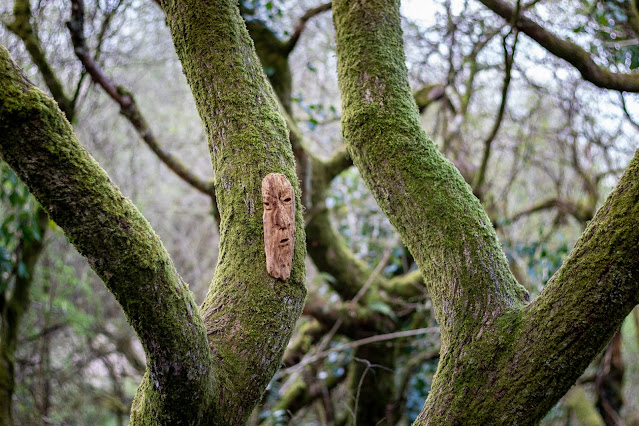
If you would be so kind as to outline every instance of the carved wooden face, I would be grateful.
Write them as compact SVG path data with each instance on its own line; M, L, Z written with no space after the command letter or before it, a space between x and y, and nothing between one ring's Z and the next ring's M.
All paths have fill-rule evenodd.
M290 276L295 235L295 197L292 185L283 174L271 173L264 177L262 184L262 195L264 211L263 216L265 251L266 255L267 271L272 277L286 281Z

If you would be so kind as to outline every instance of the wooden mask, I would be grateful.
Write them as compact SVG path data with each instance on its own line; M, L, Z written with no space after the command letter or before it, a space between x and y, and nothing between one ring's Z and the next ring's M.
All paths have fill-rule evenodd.
M262 184L262 195L264 211L263 215L264 237L267 271L270 276L286 281L290 277L295 235L295 195L292 186L284 174L271 173L264 177Z

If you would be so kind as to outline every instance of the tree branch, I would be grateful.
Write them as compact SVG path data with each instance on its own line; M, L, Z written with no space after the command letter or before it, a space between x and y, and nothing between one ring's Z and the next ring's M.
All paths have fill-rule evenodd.
M581 207L576 203L569 200L564 200L557 198L552 198L540 202L515 214L508 218L505 222L510 223L517 221L523 217L549 209L556 208L560 211L571 215L581 223L585 223L591 219L592 219L592 213Z
M636 225L636 219L639 215L639 149L616 187L598 211L577 243L568 258L546 286L538 298L525 310L521 335L526 339L519 339L514 349L518 357L529 358L530 382L535 384L534 389L529 388L528 398L533 397L539 405L537 415L541 417L554 403L553 394L560 395L567 391L595 356L609 341L625 318L639 301L639 258L628 254L636 253L639 229ZM571 367L566 371L561 367L568 359ZM550 382L556 391L551 393L547 392ZM522 383L515 386L514 392L521 391ZM559 369L565 372L560 375L550 374Z
M585 80L589 81L599 87L620 91L639 92L639 73L624 74L611 72L595 63L589 53L574 43L560 38L548 31L532 20L524 16L520 16L515 21L516 9L503 0L478 0L508 22L514 22L515 27L527 35L552 54L574 66L581 74Z
M146 395L150 403L158 404L157 419L166 422L186 416L195 423L202 411L202 405L212 391L211 357L203 323L188 287L179 276L159 239L143 216L119 191L106 174L80 144L55 102L32 85L15 65L4 47L0 47L0 132L4 135L0 142L0 154L25 183L54 221L63 229L70 240L104 282L117 299L139 337L147 355Z
M15 34L22 40L34 63L42 75L47 87L63 112L69 121L73 120L75 115L74 104L72 100L66 95L62 84L47 60L38 35L31 23L33 18L30 6L30 0L15 0L13 13L14 18L13 22L6 24L7 28Z
M100 66L90 53L84 35L84 9L83 0L71 0L72 10L71 19L67 22L76 55L83 65L86 71L99 86L116 102L120 105L122 115L126 117L146 144L166 166L184 181L202 193L210 197L213 203L216 203L214 186L211 180L206 180L196 175L182 162L175 156L169 152L164 150L153 134L146 121L139 109L132 94L122 87L117 85L105 74Z
M502 45L504 50L504 78L502 86L501 101L497 116L490 133L483 142L484 149L480 166L472 186L475 194L481 201L484 193L483 187L485 179L487 167L490 156L492 144L501 126L507 102L509 86L511 79L511 75L519 32L515 31L514 40L510 49L507 42L510 32L504 36Z
M426 334L437 333L440 329L437 327L430 327L404 331L400 331L396 332L378 335L335 346L332 348L305 359L301 362L282 371L282 374L286 374L302 368L303 367L327 356L332 353L354 348L373 343L409 337Z
M301 35L305 28L307 22L312 18L331 9L332 4L329 2L308 10L304 14L299 20L295 27L293 33L289 39L286 43L285 50L286 53L290 53L295 47Z
M351 167L353 164L349 154L345 147L342 147L330 158L324 162L324 166L327 174L327 178L330 182L341 173Z
M337 0L333 4L333 15L337 34L338 74L343 106L343 134L354 162L384 213L399 233L421 270L442 331L442 351L446 352L452 337L472 340L480 327L485 326L506 310L523 304L527 293L512 276L489 219L457 169L443 157L421 127L418 114L407 80L399 13L396 2L388 0L373 0L355 3Z
M625 100L623 93L619 94L621 100L622 108L626 117L631 124L638 130L639 130L639 122L636 121L630 114L627 108Z

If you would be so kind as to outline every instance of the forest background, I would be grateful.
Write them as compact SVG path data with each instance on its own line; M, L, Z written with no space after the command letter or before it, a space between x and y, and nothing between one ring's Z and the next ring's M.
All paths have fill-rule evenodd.
M440 341L431 307L411 256L379 208L343 149L340 126L341 109L337 84L335 40L330 8L317 2L242 2L242 12L265 70L279 98L294 140L307 152L303 158L324 176L299 175L305 210L309 258L307 262L308 299L283 363L251 419L251 424L367 424L365 417L391 405L396 424L412 423L421 410L437 366ZM430 3L426 19L415 15L424 5L403 8L403 26L409 76L424 128L470 184L496 228L513 273L534 297L552 276L623 171L638 146L639 100L636 95L596 88L567 63L555 57L477 1ZM152 224L199 303L204 299L217 262L217 213L212 187L212 172L203 129L161 10L153 1L105 0L86 2L82 27L71 8L79 2L56 0L17 0L0 5L0 40L34 83L50 92L70 120L79 139ZM0 288L3 309L15 301L24 309L15 338L15 387L10 394L15 424L124 424L145 368L144 352L112 296L55 224L42 216L32 198L7 166L2 164L0 190ZM639 424L639 318L636 308L606 350L596 358L574 388L544 419L542 424ZM627 73L639 67L639 53L636 8L631 1L526 2L519 7L550 31L585 48L604 68ZM361 287L379 293L360 308ZM9 324L3 323L3 350L12 350L10 343ZM385 339L367 343L375 335Z

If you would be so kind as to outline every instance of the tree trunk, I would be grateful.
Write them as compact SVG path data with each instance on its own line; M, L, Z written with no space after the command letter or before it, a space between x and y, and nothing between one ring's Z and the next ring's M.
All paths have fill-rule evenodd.
M150 225L77 141L68 123L52 101L29 83L11 60L5 48L0 49L0 152L95 270L119 302L142 343L147 357L147 371L132 407L131 424L243 424L277 369L305 299L305 240L299 189L286 129L271 90L262 71L234 1L216 1L206 5L166 2L163 6L183 65L207 131L215 172L216 194L221 217L219 261L211 288L201 309L196 308L191 294ZM290 279L281 281L267 274L263 238L261 180L267 173L283 173L293 184L296 196L296 239Z
M18 245L19 258L25 266L26 275L16 273L14 288L9 298L3 293L4 302L1 309L2 321L0 327L0 425L12 425L12 399L15 388L15 354L18 342L19 328L22 316L29 306L30 302L30 290L35 271L35 266L43 248L43 242L49 219L42 208L36 207L36 218L38 227L39 239L22 239Z
M590 224L567 260L534 303L527 305L527 293L512 276L490 221L458 171L442 156L420 127L416 106L410 94L405 65L398 0L373 0L354 2L341 0L333 2L333 14L337 35L338 73L343 106L342 129L352 158L383 211L400 234L422 271L442 334L442 354L433 386L416 424L532 424L537 422L570 387L593 358L611 338L625 317L639 300L639 258L627 254L636 252L639 230L634 224L639 214L639 151L635 156L619 183Z

